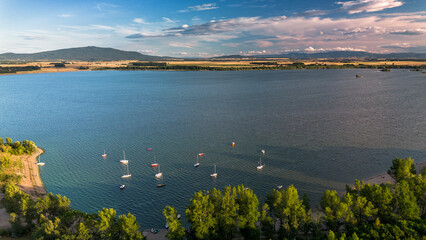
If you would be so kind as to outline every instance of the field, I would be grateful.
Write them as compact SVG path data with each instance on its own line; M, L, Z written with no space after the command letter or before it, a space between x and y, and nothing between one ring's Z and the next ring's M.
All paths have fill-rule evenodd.
M238 60L234 59L228 60L187 60L165 61L161 61L161 63L165 63L171 68L181 66L193 66L207 68L211 67L216 68L232 68L237 69L241 68L262 69L274 68L278 65L287 65L296 62L303 62L305 65L316 64L339 67L346 64L376 66L409 66L413 68L422 66L426 66L426 61L350 61L352 62L345 61L343 62L318 59L319 60L302 60L292 61L288 59L272 59L252 60L248 59ZM123 61L96 61L92 62L86 61L68 61L58 62L46 61L24 62L0 62L0 70L10 68L33 66L40 67L38 70L26 71L2 72L3 75L14 74L42 73L61 72L84 71L100 69L113 69L122 67L126 68L130 64L137 61L129 60ZM55 63L64 63L64 67L55 67ZM140 61L144 63L151 63L147 61Z

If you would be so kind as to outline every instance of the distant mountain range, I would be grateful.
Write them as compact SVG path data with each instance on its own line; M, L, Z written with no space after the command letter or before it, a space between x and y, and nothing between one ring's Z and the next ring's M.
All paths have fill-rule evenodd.
M127 60L150 61L160 61L174 58L168 57L162 57L146 55L132 51L126 51L110 48L105 48L90 46L88 47L84 47L64 49L27 54L22 54L8 53L0 54L0 60L22 60L26 61L39 60L44 60L57 61L62 60L71 61L75 60L86 61L108 61ZM279 58L302 59L319 59L323 58L328 59L393 59L398 60L407 59L420 60L418 59L426 60L426 53L400 53L380 54L358 51L334 51L332 52L306 53L296 52L279 54L263 55L253 55L249 56L241 55L233 55L211 58L209 59L252 59Z
M302 53L298 52L278 54L268 55L252 55L248 56L240 55L232 55L213 58L215 59L234 58L234 59L245 58L279 58L302 59L319 59L323 58L330 59L394 59L398 60L407 59L426 59L426 53L396 53L382 54L372 53L360 51L333 51L329 52L307 53Z
M104 48L98 47L91 46L87 47L83 47L64 49L49 51L42 52L29 54L22 54L8 53L0 54L0 60L48 60L52 61L65 60L70 61L74 60L87 61L109 61L128 60L151 61L156 61L163 60L167 59L163 57L151 56L142 54L138 52L130 51L124 51L116 49L110 48Z

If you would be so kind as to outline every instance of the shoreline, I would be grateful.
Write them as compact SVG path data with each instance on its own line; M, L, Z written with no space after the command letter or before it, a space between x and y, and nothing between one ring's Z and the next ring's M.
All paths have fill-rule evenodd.
M22 191L30 195L34 200L47 194L47 192L45 188L42 180L39 173L39 166L35 164L37 161L37 157L41 155L45 152L42 148L37 147L36 152L31 155L22 157L22 162L24 166L23 170L19 172L23 175L21 182L18 186Z
M370 184L372 185L377 184L379 185L383 183L390 183L394 184L395 182L391 176L386 172L367 178L361 180L364 181L365 184ZM423 163L417 163L415 164L416 174L419 174L424 167L426 167L426 162L421 162Z

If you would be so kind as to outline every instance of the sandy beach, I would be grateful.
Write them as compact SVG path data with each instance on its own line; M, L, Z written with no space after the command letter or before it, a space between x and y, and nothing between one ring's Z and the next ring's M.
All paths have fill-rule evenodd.
M37 148L36 152L31 155L25 155L21 156L22 162L24 166L23 170L20 172L23 176L23 177L19 185L20 189L28 194L33 198L41 197L47 193L44 187L43 183L39 174L39 168L36 164L38 156L44 153L44 150L40 148Z
M394 184L395 183L393 179L390 175L386 172L363 180L365 184L371 184L371 185L375 184L390 183ZM424 163L417 163L416 166L416 172L417 174L421 173L422 170L425 166L426 168L426 162L422 162Z

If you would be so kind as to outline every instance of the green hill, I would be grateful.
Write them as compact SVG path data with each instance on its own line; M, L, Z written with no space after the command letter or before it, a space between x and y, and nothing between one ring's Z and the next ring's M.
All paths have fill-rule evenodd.
M167 58L145 55L137 52L131 51L124 51L116 49L110 48L105 48L90 46L88 47L84 47L64 49L49 51L42 52L29 54L22 54L8 53L0 54L0 60L47 60L55 61L60 60L65 60L72 61L70 60L91 61L106 61L129 60L150 61L163 60Z

